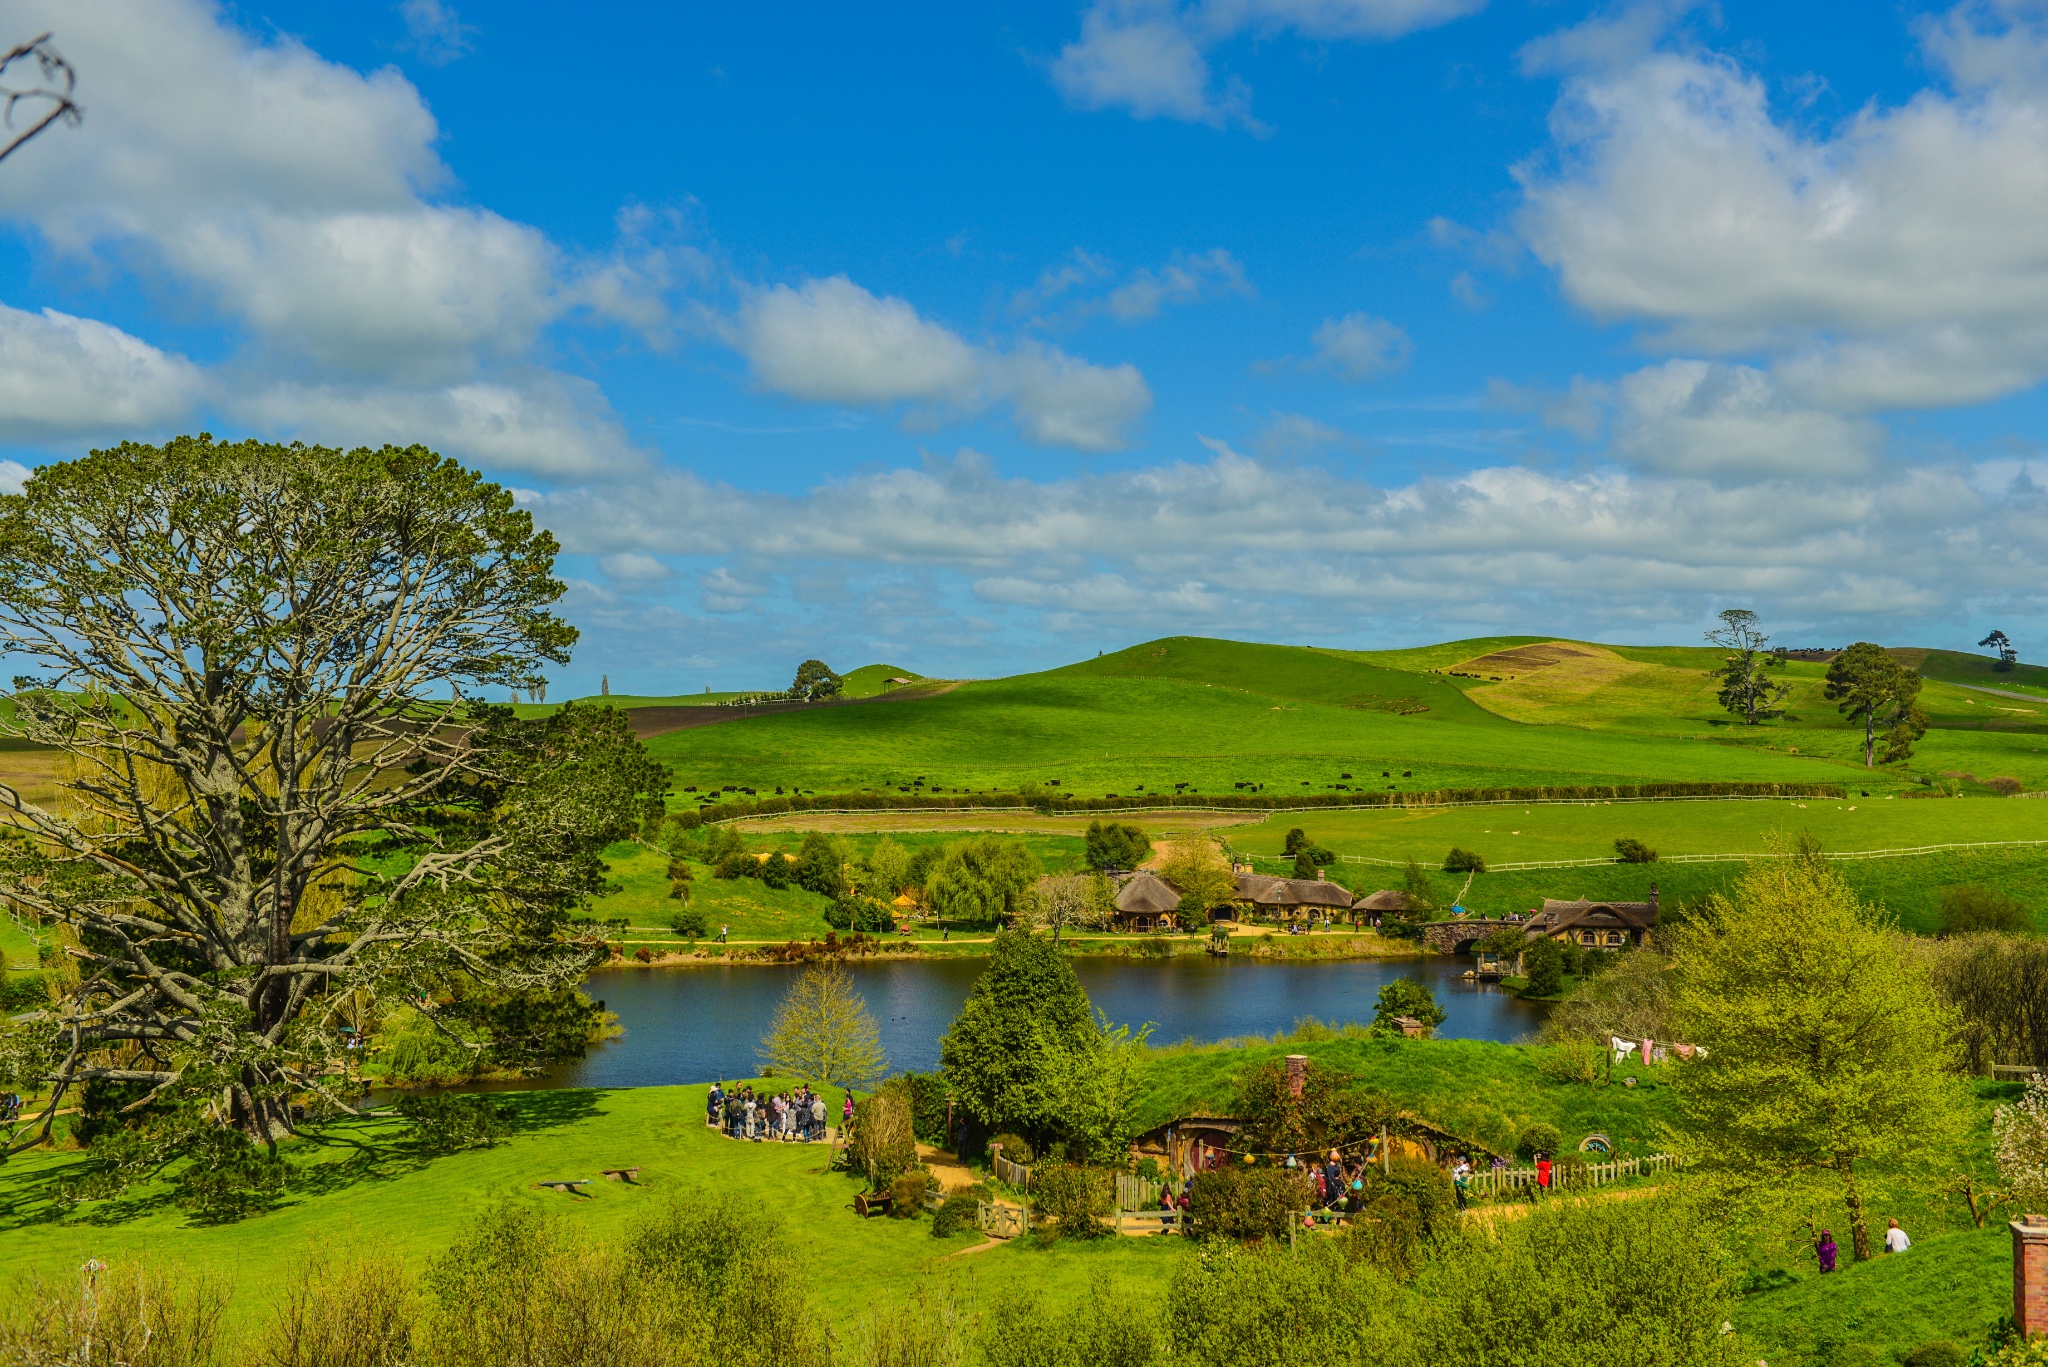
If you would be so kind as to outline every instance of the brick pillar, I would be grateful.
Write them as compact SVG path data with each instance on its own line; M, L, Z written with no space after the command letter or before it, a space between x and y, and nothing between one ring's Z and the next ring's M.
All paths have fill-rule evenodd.
M1298 1098L1303 1095L1308 1057L1303 1055L1287 1055L1286 1060L1286 1075L1288 1089L1291 1095ZM2048 1237L2048 1230L2044 1230L2044 1237Z
M2010 1223L2013 1239L2013 1319L2021 1338L2048 1333L2048 1218L2040 1214L2028 1214Z

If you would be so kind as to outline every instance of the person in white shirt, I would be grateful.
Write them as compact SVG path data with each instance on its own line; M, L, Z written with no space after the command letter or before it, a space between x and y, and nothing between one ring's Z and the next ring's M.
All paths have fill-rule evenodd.
M1889 1219L1885 1240L1885 1249L1887 1253L1900 1253L1908 1250L1911 1245L1910 1239L1900 1226L1897 1218Z

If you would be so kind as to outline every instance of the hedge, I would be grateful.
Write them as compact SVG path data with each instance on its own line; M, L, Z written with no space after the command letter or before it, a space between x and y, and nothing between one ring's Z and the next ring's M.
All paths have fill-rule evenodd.
M1196 794L1086 798L1051 795L990 794L968 795L853 793L737 798L671 814L670 819L686 829L754 816L799 812L1010 809L1041 813L1105 812L1178 808L1265 811L1323 808L1423 807L1467 804L1560 801L1640 800L1725 797L1838 799L1846 796L1846 788L1833 784L1802 785L1748 782L1669 782L1652 784L1460 789L1409 792L1288 795Z

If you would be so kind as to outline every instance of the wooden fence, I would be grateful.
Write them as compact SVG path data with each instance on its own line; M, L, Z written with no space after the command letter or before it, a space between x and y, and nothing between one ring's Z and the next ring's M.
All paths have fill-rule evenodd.
M977 1224L984 1235L993 1238L1006 1239L1020 1236L1030 1229L1030 1218L1028 1209L1022 1207L982 1202L977 1207Z
M992 1156L992 1165L995 1176L999 1181L1023 1191L1029 1192L1031 1169L1024 1165L1010 1161L997 1149Z
M1162 1189L1162 1183L1132 1174L1120 1173L1115 1175L1116 1205L1120 1211L1144 1211L1157 1206Z
M1623 1179L1670 1171L1683 1165L1684 1159L1678 1155L1660 1154L1641 1158L1621 1159L1578 1166L1552 1165L1554 1189L1601 1186ZM1536 1171L1533 1167L1523 1168L1510 1167L1490 1170L1482 1169L1472 1172L1468 1190L1471 1196L1501 1195L1524 1190L1536 1184Z

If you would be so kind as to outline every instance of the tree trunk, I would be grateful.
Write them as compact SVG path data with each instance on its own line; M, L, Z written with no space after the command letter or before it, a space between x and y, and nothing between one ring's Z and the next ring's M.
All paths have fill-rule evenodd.
M1873 768L1874 740L1874 706L1866 710L1865 759L1866 768Z
M1842 1180L1845 1199L1850 1219L1854 1259L1858 1261L1868 1261L1872 1255L1863 1204L1855 1182L1852 1156L1842 1155L1836 1159L1837 1170Z

